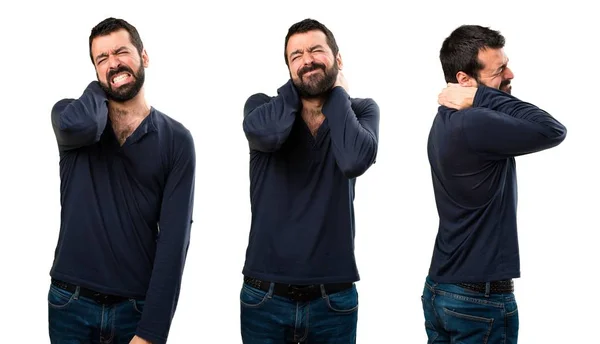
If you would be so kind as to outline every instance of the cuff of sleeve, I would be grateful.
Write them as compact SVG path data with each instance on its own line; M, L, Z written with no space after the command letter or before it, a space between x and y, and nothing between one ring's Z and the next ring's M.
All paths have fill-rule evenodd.
M500 91L490 87L482 85L479 85L475 94L472 107L484 107L488 105L490 100L490 95L494 93L495 92L500 92Z
M136 331L136 335L147 341L148 341L153 344L166 344L167 339L165 337L159 336L154 333L145 330L145 329L138 327Z
M323 112L326 116L330 111L328 110L332 107L337 107L341 105L345 102L350 103L350 97L343 87L337 86L332 89L328 98L322 109Z

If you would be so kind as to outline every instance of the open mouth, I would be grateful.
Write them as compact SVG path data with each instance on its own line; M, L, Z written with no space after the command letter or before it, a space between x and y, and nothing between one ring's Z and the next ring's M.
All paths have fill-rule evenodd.
M133 79L131 74L127 72L121 72L123 73L119 73L112 77L111 82L112 86L114 87L118 87L123 85L129 82Z

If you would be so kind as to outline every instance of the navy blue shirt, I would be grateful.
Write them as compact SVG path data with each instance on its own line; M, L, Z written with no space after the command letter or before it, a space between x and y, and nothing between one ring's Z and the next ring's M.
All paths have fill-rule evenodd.
M121 147L118 142L108 116L108 100L95 80L86 89L79 99L63 99L54 105L51 116L60 156L61 225L51 273L52 277L103 293L141 299L145 299L143 312L136 334L154 343L165 343L178 299L182 274L189 244L194 192L195 152L192 136L184 126L154 108Z
M258 94L251 96L245 104L243 127L250 149L250 192L252 219L243 275L279 283L300 284L351 282L360 280L354 254L354 240L355 232L353 204L356 178L364 173L375 161L378 142L379 108L372 99L351 99L342 87L334 87L322 109L325 119L314 138L301 116L302 104L296 89L291 80L278 89L278 95L274 97Z
M480 85L475 95L473 107L459 111L441 106L432 124L428 142L428 155L432 174L435 197L440 220L429 273L430 278L439 283L484 282L520 277L520 264L517 231L517 183L514 157L541 151L556 146L562 142L566 135L566 128L546 112L531 104L522 101L504 92Z

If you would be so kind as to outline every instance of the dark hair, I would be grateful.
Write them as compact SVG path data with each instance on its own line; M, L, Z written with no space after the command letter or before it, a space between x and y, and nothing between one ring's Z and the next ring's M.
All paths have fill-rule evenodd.
M446 82L457 83L456 74L461 71L474 78L477 78L479 73L484 67L478 59L478 54L480 50L489 48L496 49L504 48L505 40L499 31L495 31L488 28L476 25L463 25L454 30L444 41L440 53L440 58Z
M143 50L143 43L137 30L135 27L124 20L110 17L104 20L95 26L92 30L89 38L89 42L90 58L92 59L92 63L94 63L94 59L92 55L92 43L93 39L99 36L104 36L123 29L129 33L130 41L136 48L139 54L141 55Z
M338 54L339 50L335 38L333 34L326 26L319 22L315 20L311 19L305 19L301 21L292 25L289 29L287 34L285 38L284 53L285 63L289 66L287 54L287 45L290 37L295 34L301 33L305 33L310 31L317 30L322 31L326 36L328 46L332 50L334 57Z

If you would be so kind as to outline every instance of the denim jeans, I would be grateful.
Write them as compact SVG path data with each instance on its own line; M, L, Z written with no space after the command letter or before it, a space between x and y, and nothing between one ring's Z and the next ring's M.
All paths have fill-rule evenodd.
M243 284L240 295L241 311L241 336L244 344L288 344L292 343L313 344L356 344L356 332L358 312L358 295L355 283L351 288L335 293L327 295L323 287L321 287L321 297L311 301L301 302L294 301L288 298L273 295L273 283L268 292Z
M513 293L497 294L488 294L476 292L461 287L455 284L437 284L427 277L422 297L422 302L425 319L425 328L428 338L428 344L458 343L463 344L513 344L517 343L519 324L517 304Z
M102 305L92 300L79 295L79 287L73 294L51 284L48 296L48 314L50 343L58 344L128 344L134 336L139 321L143 310L144 302L132 299L113 305Z

